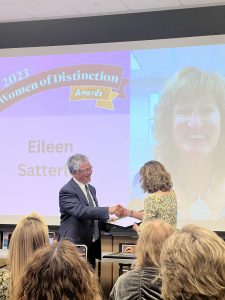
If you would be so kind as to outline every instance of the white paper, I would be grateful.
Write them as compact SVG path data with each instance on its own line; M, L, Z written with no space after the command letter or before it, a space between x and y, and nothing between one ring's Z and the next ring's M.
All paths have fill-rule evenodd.
M127 216L127 217L118 218L118 219L106 222L108 223L108 224L117 226L127 228L125 227L130 227L134 225L134 223L138 223L137 224L141 223L141 220L131 217Z

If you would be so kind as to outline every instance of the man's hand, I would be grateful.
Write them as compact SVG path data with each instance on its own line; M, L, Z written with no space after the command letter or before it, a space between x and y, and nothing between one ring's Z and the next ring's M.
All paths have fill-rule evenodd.
M114 214L118 217L124 216L124 209L125 209L122 205L118 204L116 206L110 207L109 206L108 212L109 210L109 214Z
M130 210L121 205L120 204L117 210L118 213L120 217L129 216L131 216L131 211L132 213L132 217L133 215L133 210Z

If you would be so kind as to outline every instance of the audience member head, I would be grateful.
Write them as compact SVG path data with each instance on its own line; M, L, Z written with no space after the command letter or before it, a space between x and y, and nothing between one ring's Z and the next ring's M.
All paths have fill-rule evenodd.
M207 229L193 225L188 225L177 231L164 243L161 255L162 291L162 296L164 300L189 299L194 300L207 299L214 300L225 299L225 242L215 233Z
M16 281L20 275L28 261L32 256L35 250L39 249L40 247L45 246L49 244L48 230L48 226L40 216L36 213L31 213L31 214L19 221L17 225L12 234L9 247L9 268L10 272L11 290L16 282Z
M141 267L148 266L153 266L160 267L160 255L163 243L174 231L174 228L170 225L160 220L153 220L155 221L150 221L145 224L141 229L138 240L136 250L136 254L137 258L136 265Z
M160 162L152 160L144 164L141 168L139 172L141 178L140 178L142 189L143 187L144 192L152 193L156 192L160 190L164 192L169 191L172 187L172 183L170 174L169 174L165 168Z
M89 266L84 258L81 257L74 244L67 240L50 245L37 251L32 259L28 264L25 269L20 280L13 298L15 300L75 300L100 300L101 298L97 280L94 275L90 270Z

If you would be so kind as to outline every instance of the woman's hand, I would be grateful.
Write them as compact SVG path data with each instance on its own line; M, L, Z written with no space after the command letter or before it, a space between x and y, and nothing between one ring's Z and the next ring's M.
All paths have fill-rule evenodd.
M140 229L138 224L136 223L134 223L133 228L138 234L140 230Z
M125 248L124 253L130 253L134 254L136 249L136 248L135 244L134 246L129 246Z

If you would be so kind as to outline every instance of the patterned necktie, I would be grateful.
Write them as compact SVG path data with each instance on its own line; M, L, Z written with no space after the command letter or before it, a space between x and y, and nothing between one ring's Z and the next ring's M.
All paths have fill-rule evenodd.
M93 241L97 241L95 240L99 239L99 231L98 220L94 220L94 230ZM89 204L90 207L95 207L94 202L94 201L91 196L88 186L89 185L85 185L86 193L87 193L87 197Z

